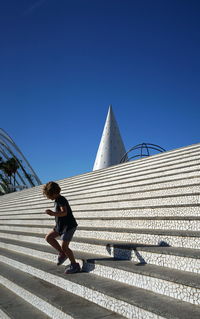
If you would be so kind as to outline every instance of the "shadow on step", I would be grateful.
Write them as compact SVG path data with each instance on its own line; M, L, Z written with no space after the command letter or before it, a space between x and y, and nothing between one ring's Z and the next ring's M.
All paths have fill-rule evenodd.
M139 253L138 249L144 247L151 247L149 248L155 247L153 248L160 247L170 247L170 245L166 242L162 241L155 245L135 244L118 244L120 243L114 244L108 244L107 243L106 248L108 252L112 257L104 258L88 259L83 262L83 271L89 272L95 269L95 263L99 261L111 261L109 262L115 261L134 260L135 260L135 256L138 261L137 266L143 266L147 263L141 254L141 250Z

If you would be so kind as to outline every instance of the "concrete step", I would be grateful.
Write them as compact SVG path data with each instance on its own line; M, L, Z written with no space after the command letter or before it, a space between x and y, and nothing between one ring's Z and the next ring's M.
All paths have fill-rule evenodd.
M0 310L0 318L3 319L12 319L12 318L8 316L6 312L1 309Z
M0 309L0 318L3 319L10 319L12 318L8 316L4 311Z
M88 197L101 196L106 196L115 194L120 192L121 194L126 193L131 193L133 194L142 192L157 191L164 191L167 189L172 189L176 190L179 186L184 192L184 188L194 187L199 185L200 181L200 173L199 176L194 177L189 176L183 179L179 179L167 182L163 181L164 182L157 182L141 184L141 182L132 181L132 182L113 185L102 187L98 187L90 189L85 188L75 192L71 192L69 191L65 194L69 201L75 197L80 199L86 197L86 194ZM49 200L45 199L42 195L38 196L34 196L24 199L19 199L16 201L2 203L1 208L11 207L14 206L15 208L19 207L28 206L34 204L41 201L47 205L49 205Z
M88 203L73 203L72 207L73 211L79 210L83 210L87 211L88 207L90 209L114 209L112 210L118 209L122 209L127 208L125 209L140 208L159 207L182 206L192 206L190 205L196 206L194 205L199 206L199 194L187 194L189 195L171 196L162 196L154 198L147 198L131 199L118 200L117 198L109 201L107 201L107 198L103 199L99 202L95 201Z
M87 190L87 197L100 197L113 195L119 193L120 195L124 193L133 194L133 196L136 196L144 191L144 195L151 190L151 192L162 192L167 190L169 192L173 191L180 193L188 192L188 188L192 187L195 189L199 182L199 176L195 180L194 176L195 172L194 172L192 178L190 177L183 179L174 180L170 182L169 180L163 181L163 176L159 182L159 180L155 183L154 181L146 182L148 181L143 182L143 185L137 185L137 180L132 180L127 183L123 184L124 183L119 183L112 185L112 183L108 186L102 187L94 191L94 187L91 187L91 189L84 189L85 193ZM14 201L11 202L7 201L1 205L1 211L12 208L23 208L23 206L28 207L34 208L39 207L38 200L43 207L52 206L51 202L44 197L41 192L40 198L32 196L28 199L24 199L24 201L19 200L18 202ZM85 195L80 193L84 190L81 188L79 188L75 195L71 197L68 193L62 194L68 197L69 202L73 202L74 198L80 199L85 197ZM140 180L138 184L141 184ZM112 191L112 187L114 188Z
M141 208L150 207L168 207L177 205L178 206L200 205L199 198L200 193L198 192L186 194L182 194L176 195L164 193L159 195L152 197L146 197L141 195L137 198L134 198L134 195L130 194L118 196L110 196L106 197L89 199L85 200L69 201L73 211L79 210L81 209L86 211L89 209L117 209L132 208L136 207L138 208L143 207ZM41 212L43 212L48 208L53 208L51 201L48 206L42 202L28 207L29 211L36 208L40 209ZM16 212L16 207L12 207L14 208L9 208L1 210L2 215L4 212L11 213ZM24 206L24 211L26 208Z
M152 291L156 293L161 293L164 295L197 304L200 304L200 277L196 274L171 269L145 263L136 263L125 260L118 260L111 258L106 258L106 256L100 256L89 254L85 254L76 252L76 257L83 267L84 271L92 273L102 277L107 278L134 286ZM37 251L38 245L31 244L28 248L26 244L25 247L17 245L10 245L5 243L4 247L9 250L22 253L27 255L44 259L55 263L57 254L52 253L51 247L46 247L45 252L41 253L41 246L39 252Z
M81 187L81 188L86 187L90 185L95 185L95 187L99 185L105 185L105 184L109 185L109 181L118 181L119 183L123 180L127 180L127 181L135 179L152 179L156 177L160 177L165 173L166 175L183 173L187 171L193 171L199 168L199 155L198 158L194 160L187 161L182 163L174 163L169 166L165 165L158 167L151 167L147 169L142 168L138 169L135 168L135 170L131 167L129 171L123 171L121 166L121 171L117 172L113 171L109 174L108 173L103 176L98 176L88 179L84 179L83 181L79 181L69 184L70 190L74 190ZM64 191L68 190L67 183L70 181L64 180L60 185Z
M184 171L177 174L165 174L165 171L160 177L148 178L144 174L142 178L125 178L120 180L120 186L118 181L112 181L111 179L106 183L101 182L96 184L95 187L89 183L86 187L86 185L78 187L73 191L71 186L68 190L62 191L64 195L68 195L73 194L77 195L84 190L88 192L87 193L114 188L122 188L126 187L130 188L132 186L136 187L139 186L144 187L144 186L160 184L164 183L171 182L174 187L180 181L193 179L195 177L199 177L199 169L195 169L191 170L191 168L184 169ZM24 198L24 202L29 201L36 201L33 199L39 200L37 199L48 202L42 194L42 188L38 196L33 193L26 198ZM17 201L23 200L19 195L18 200L10 199L6 196L2 196L1 200L2 206L5 201L5 206L6 205L14 203L13 204L17 205ZM7 198L7 200L2 202L2 198ZM16 193L13 193L13 196L16 196ZM21 192L17 192L18 194Z
M8 287L11 291L20 296L37 309L48 315L40 318L55 318L64 319L81 318L79 319L88 318L93 319L109 317L110 318L122 319L123 317L105 309L74 294L63 289L62 286L52 284L51 282L37 276L34 272L32 267L32 273L28 268L23 270L17 267L13 259L13 265L9 258L10 262L4 262L9 259L3 256L2 257L3 262L0 262L1 273L0 282L3 286ZM23 263L23 267L27 267L29 266ZM35 311L35 318L37 318L37 311ZM48 276L47 272L46 276Z
M144 197L157 195L165 193L184 194L198 192L199 190L200 179L200 175L192 178L181 179L171 181L173 182L152 183L148 183L143 185L139 185L134 181L130 182L132 183L119 184L107 187L91 189L79 189L79 191L71 193L69 192L66 194L69 201L80 199L89 198L96 198L100 197L127 194L132 194L133 197L138 197L142 193ZM5 208L16 207L22 208L23 206L27 207L28 206L38 204L36 203L41 202L49 207L50 201L46 199L42 195L35 197L30 197L26 199L15 201L3 203L2 202L1 209Z
M84 190L82 189L87 190L87 193L92 192L97 189L103 190L106 188L116 187L120 189L126 186L130 188L132 186L134 187L138 185L141 186L145 186L150 184L154 184L154 185L165 182L172 182L175 187L176 185L176 179L178 183L180 179L188 180L195 177L199 177L199 166L192 170L187 168L182 169L179 173L174 174L170 174L165 171L157 177L152 178L142 174L142 177L129 177L115 181L110 178L106 183L100 182L93 185L90 182L88 185L80 186L75 190L75 195ZM4 205L8 206L13 204L17 207L17 202L10 197L10 201L8 195L1 197L2 207ZM42 194L42 189L41 189L39 198L36 198L36 204L38 199L44 203L49 203ZM25 202L30 200L33 205L35 203L34 198L34 194L30 192L29 198L25 198ZM72 188L67 192L63 191L62 193L68 197L68 193L72 193ZM3 202L3 198L8 200ZM20 204L20 196L18 199ZM15 192L11 194L16 194ZM18 194L21 192L17 192ZM15 196L17 195L12 195Z
M76 259L77 258L81 260L106 258L107 259L114 258L126 260L130 260L138 264L149 264L195 273L200 273L200 250L195 249L179 248L164 246L137 245L120 243L111 242L94 240L89 239L85 242L81 239L77 239L72 241L70 245L74 249L78 249L79 245L82 245L82 251L75 250ZM55 262L57 257L56 252L46 243L42 237L37 238L40 243L36 244L33 236L33 242L26 242L18 240L5 238L1 238L0 247L40 258L50 261Z
M169 297L126 284L114 281L110 279L106 279L90 273L80 273L73 276L67 276L63 274L63 266L56 269L51 263L11 252L3 250L1 261L7 266L4 269L6 277L9 273L9 281L18 281L19 276L14 276L14 272L8 272L6 270L8 266L14 267L22 272L27 272L35 277L45 281L49 284L61 287L65 290L91 301L109 310L114 308L117 313L127 318L176 318L187 319L191 317L196 319L199 318L200 312L200 308L187 302L185 302Z
M164 161L165 162L169 160L175 160L175 158L181 158L189 156L189 158L191 158L199 153L200 149L200 145L199 144L195 144L190 146L189 146L169 151L161 154L157 154L147 158L140 159L130 162L119 165L113 166L106 169L96 171L87 173L81 175L70 177L68 178L69 182L82 178L84 178L84 179L88 176L96 175L97 176L107 173L111 170L113 171L114 170L118 171L122 166L124 171L127 167L134 167L139 165L143 165L143 167L146 163L148 165L155 162L157 163L160 161ZM36 191L41 188L41 186L37 186L31 189L31 193ZM21 194L30 193L30 189L28 189L20 192ZM10 194L7 195L12 197L14 197ZM63 180L62 180L58 182L63 182Z
M197 186L183 187L168 189L167 188L160 190L154 190L142 192L133 192L132 189L127 189L123 192L118 191L116 191L116 189L114 194L107 194L99 195L101 194L83 195L79 196L76 198L70 199L70 202L72 206L74 206L80 204L88 204L88 206L92 203L104 203L106 200L107 202L114 201L120 201L139 200L155 198L160 197L167 197L184 196L195 195L199 196L200 192L199 185L195 185Z
M165 181L175 180L179 178L186 178L185 174L190 174L190 177L195 177L199 172L199 160L197 165L189 166L178 166L178 168L169 170L165 167L161 170L158 171L154 170L150 170L148 174L144 172L140 173L139 172L133 173L133 172L121 177L117 175L112 178L107 178L103 180L99 181L99 180L85 182L84 184L78 184L74 189L72 185L67 188L62 187L63 193L68 194L79 193L82 189L87 189L94 192L94 186L95 189L102 188L100 189L110 186L115 186L120 184L131 183L136 183L143 185L151 183L156 183L160 182ZM45 199L42 194L42 189L41 189L37 196L41 199ZM28 196L35 197L34 192ZM13 198L10 198L11 203L12 202ZM9 198L7 198L7 201L9 202ZM23 198L26 200L28 198Z
M76 232L75 237L90 238L106 240L130 242L133 243L140 243L144 244L157 245L161 242L165 243L170 246L177 247L196 248L200 247L200 231L191 231L165 230L161 230L131 229L115 229L111 228L107 229L101 228L96 228L91 231L91 229L83 228L79 227ZM42 228L41 231L42 234Z
M47 319L51 318L33 306L18 295L10 290L2 284L1 286L0 284L0 318L3 319L20 319L24 318L35 319ZM14 271L15 273L15 268Z
M93 172L91 172L76 176L67 178L68 179L58 181L61 185L66 184L71 184L72 181L84 179L84 181L87 177L92 178L90 177L96 175L97 178L103 174L107 175L110 171L114 172L118 172L120 170L125 170L126 168L127 167L132 169L133 167L144 166L146 163L148 167L148 165L155 162L158 163L160 160L165 162L169 160L169 159L173 161L175 160L176 156L181 156L182 159L184 156L188 156L191 158L197 155L200 149L200 145L196 144L182 148L166 152L161 154L157 154L153 156L147 158L141 159L123 164L110 167L106 169L100 170ZM37 186L33 188L21 191L14 194L8 194L6 195L7 199L5 201L9 200L10 197L12 199L22 197L31 194L35 194L40 193L42 189L42 184L41 186ZM4 199L1 200L4 201Z
M92 197L96 194L98 196L106 196L115 194L117 192L121 191L121 194L127 192L132 193L136 193L154 191L159 191L169 189L175 189L179 187L183 188L184 187L191 187L199 185L200 179L200 174L199 176L195 175L196 176L179 179L174 179L173 181L169 181L157 182L153 181L153 183L145 181L145 183L134 181L128 183L124 183L102 187L97 187L94 189L89 189L85 188L81 190L80 188L79 191L73 192L68 191L66 194L70 201L74 197L78 198L76 197L84 198L83 195L86 196Z
M175 230L181 230L200 231L200 217L166 217L154 218L148 217L139 219L130 217L121 218L117 217L118 218L87 218L77 219L78 225L81 227L98 227L109 228L114 227L112 228L141 229L154 229ZM41 220L39 220L41 226L42 225ZM32 220L31 222L32 226L34 224ZM52 224L50 220L50 226ZM44 224L45 226L45 221Z
M158 245L125 243L123 242L96 240L88 238L73 238L73 240L70 244L70 246L79 256L83 254L95 255L103 256L107 258L114 258L128 260L138 263L144 263L151 264L194 273L200 273L200 249L189 249L184 247L180 248L167 246L162 242ZM55 256L52 255L52 249L46 242L43 235L31 233L31 234L26 233L18 234L16 232L0 233L0 247L5 248L27 254L28 255L34 255L40 258L44 258L48 260L55 261Z
M155 229L156 230L148 229L131 229L115 228L117 229L109 228L105 228L95 227L97 228L78 227L78 228L75 234L75 238L90 238L103 240L114 241L118 242L122 241L125 243L134 243L155 245L159 245L161 242L173 247L198 248L200 247L200 231L169 230ZM9 232L11 231L21 235L22 231L28 235L30 233L43 234L43 236L53 229L50 227L25 226L7 225L0 225L1 233Z
M177 216L175 217L156 217L158 218L146 217L141 218L133 217L117 217L113 218L105 217L98 217L88 218L84 217L76 219L79 227L92 227L115 228L138 229L153 229L176 230L181 230L200 231L200 216L190 217L181 217ZM34 226L40 227L41 226L47 226L54 227L55 223L52 219L46 218L40 219L35 218L21 219L14 217L8 219L8 216L5 216L7 219L0 219L0 227L4 225L6 226L11 225L19 225L24 227L27 226L29 227Z
M164 163L166 167L169 164L178 162L183 160L188 161L199 156L200 150L199 146L194 150L195 149L191 150L180 151L180 148L176 153L174 152L167 152L162 154L158 154L147 158L140 159L119 165L114 166L103 169L97 171L91 172L81 175L80 175L67 179L67 182L65 179L58 182L63 186L66 182L73 183L71 182L79 181L82 179L88 179L86 178L96 177L98 178L104 176L105 174L107 175L114 172L115 173L121 172L122 169L125 172L129 170L129 169L133 170L142 168L146 168L151 167L155 165L161 165Z
M118 315L128 318L156 319L167 318L171 319L180 318L199 318L199 296L200 281L199 277L200 269L200 231L199 222L200 192L199 188L200 176L200 144L188 147L97 171L84 174L59 181L63 195L67 197L79 224L78 229L70 245L88 273L68 277L63 279L62 267L57 270L52 263L56 256L44 239L44 235L51 230L55 220L43 213L46 208L53 208L53 202L47 200L42 194L42 186L7 195L1 197L0 214L0 247L2 251L1 260L3 264L16 270L20 270L22 275L28 271L32 271L29 275L34 276L52 285L57 285L62 280L65 284L65 289L70 293L79 294L79 298L85 298L108 310L117 309ZM198 305L191 307L191 303ZM171 312L166 311L168 306ZM50 301L51 306L55 305Z
M159 159L159 155L150 157L149 158L141 159L127 163L110 167L105 169L92 172L66 179L59 181L62 187L63 187L69 183L70 183L70 187L71 186L77 182L84 180L84 182L89 179L90 180L94 178L98 179L104 176L109 176L109 174L113 174L113 172L116 176L118 173L123 174L127 173L131 168L132 171L136 170L140 170L140 168L154 168L155 165L160 166L164 164L166 166L170 165L174 165L177 163L185 162L189 162L194 159L198 159L199 157L199 147L197 151L189 152L188 151L175 156L174 155L165 153L165 156L161 158L161 156Z
M149 217L163 217L161 216L174 217L178 216L187 217L199 217L199 206L185 205L187 206L167 206L161 207L157 206L151 207L134 207L130 209L129 208L117 209L114 210L109 208L101 209L102 208L96 209L92 209L88 208L87 210L82 210L81 207L77 210L73 210L74 216L77 218L84 218L82 217L91 218L103 218L107 217L110 218L133 217L140 217L140 218L148 216ZM10 218L30 218L45 219L48 217L40 207L36 209L20 209L22 210L17 209L10 212L0 212L0 220Z
M171 206L167 205L165 206L143 207L122 208L124 209L117 208L114 210L110 208L100 209L102 208L95 209L93 208L85 210L80 207L79 209L74 209L73 211L76 218L80 218L84 216L88 217L108 217L112 218L116 217L145 217L147 216L152 217L171 216L187 216L185 217L199 216L199 205L196 206L192 205L188 205L182 206L184 205ZM41 212L39 216L42 216Z
M144 176L149 178L149 173L151 177L152 175L152 170L155 176L156 171L157 172L164 172L169 170L170 172L170 166L173 172L175 168L179 169L184 168L190 168L194 166L199 165L199 158L200 156L197 157L197 156L191 159L188 165L188 162L184 162L184 159L181 158L178 163L179 164L172 162L172 164L166 167L166 163L162 164L165 166L161 166L157 167L158 165L154 168L154 167L149 168L147 171L141 170L143 171L138 170L134 173L133 168L132 170L130 166L131 171L126 173L122 169L121 172L122 175L118 174L114 174L115 172L114 170L113 173L113 178L107 174L106 173L104 179L110 181L111 179L114 180L123 180L127 179L124 177L137 176ZM91 175L90 180L89 178L87 182L84 178L84 182L79 183L77 184L79 188L84 186L85 188L87 184L90 185L94 181L96 184L99 183L102 185L104 180L96 179L94 180L94 175ZM37 192L32 189L32 193L28 192L28 194L32 194L32 195L39 196L37 195L38 193L41 197L42 189L41 187L37 188ZM66 188L63 184L62 187L64 191L70 190L71 192L73 189L73 183L70 183L70 188L71 189ZM11 199L11 202L16 196L14 193L13 196L7 197L7 200ZM63 180L63 182L68 184L70 181L70 179L65 179L67 180ZM20 193L24 194L23 195L27 194L26 191L24 191ZM18 199L20 198L19 196Z

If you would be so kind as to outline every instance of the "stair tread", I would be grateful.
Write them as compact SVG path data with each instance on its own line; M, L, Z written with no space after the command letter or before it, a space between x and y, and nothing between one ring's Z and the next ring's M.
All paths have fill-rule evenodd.
M93 319L98 318L102 318L106 317L119 319L123 318L123 317L103 308L76 295L66 291L62 287L58 287L48 282L30 274L22 271L4 263L0 262L1 275L16 284L47 302L54 306L58 309L72 316L72 318L82 319L86 318Z
M0 302L0 309L11 319L21 319L22 317L22 312L23 314L23 318L36 319L34 318L41 319L49 319L50 317L40 311L26 301L10 290L2 285L0 285L0 297L1 295ZM2 269L1 266L0 269Z
M180 230L169 230L157 229L131 228L121 228L101 227L86 227L78 226L77 230L86 231L91 231L91 238L92 236L92 231L112 232L129 233L141 234L158 235L171 236L190 237L200 237L200 231ZM53 226L49 225L45 226L46 225L40 225L38 228L38 225L27 225L23 226L15 224L10 224L6 226L23 227L21 228L25 227L33 229L39 229L37 228L43 229L47 229L51 230ZM35 234L37 233L31 232L20 231L20 235L21 234ZM12 231L14 230L8 232L12 233L19 233L18 231ZM0 226L4 226L4 224L0 224Z
M105 240L89 238L73 237L73 238L72 242L76 242L85 243L96 245L102 245L110 249L111 247L124 249L129 250L139 249L139 250L162 254L167 254L197 259L200 258L200 250L198 249L189 248L175 247L165 245L161 243L161 245L155 245L126 242L118 241L118 242L110 240ZM20 234L20 235L36 237L44 239L44 235L35 233L20 232ZM19 234L18 232L10 231L6 231L7 234L12 234L16 235ZM1 238L1 232L0 234L0 240L9 240L9 238ZM31 243L27 242L23 242L28 245ZM46 248L41 248L44 249Z
M119 221L128 220L138 220L147 221L151 220L156 221L164 221L162 220L171 221L198 221L200 220L200 216L142 216L136 217L138 216L133 216L125 217L121 216L107 217L96 216L92 217L76 217L77 220L109 220L107 221L114 220L121 220ZM37 220L38 222L43 221L47 221L51 220L49 218L44 216L43 218L38 219L37 215L41 216L41 213L34 213L34 217L29 218L23 217L18 217L14 218L12 217L12 219L7 216L7 218L1 218L1 215L0 217L1 225L6 224L6 221L18 220L22 221L21 220L29 222L29 221L33 221ZM15 216L15 214L13 215L8 215L10 216ZM2 221L5 221L5 223L2 223ZM52 220L53 224L54 220ZM13 225L12 224L9 224L9 225ZM27 214L25 215L24 213L25 217ZM14 225L16 225L17 224L13 224Z
M48 277L47 273L55 275L74 284L77 284L99 292L114 298L117 296L117 298L127 303L160 315L165 314L166 318L172 318L189 319L187 318L199 319L200 313L200 307L192 305L188 303L158 294L139 288L131 286L108 279L100 278L94 274L88 273L79 273L75 275L67 275L63 274L63 266L55 268L56 267L52 263L38 259L33 257L25 256L21 254L8 251L2 249L2 255L22 263L43 271L44 271Z
M196 319L200 318L199 296L200 292L200 278L199 274L200 256L199 244L200 240L199 213L200 203L199 199L200 191L198 187L200 178L200 142L186 147L100 170L83 174L58 181L62 189L62 194L67 197L79 225L71 244L77 260L81 262L87 271L72 275L64 275L64 265L56 267L56 251L45 242L44 235L51 230L55 220L42 213L46 208L52 208L53 204L42 195L42 185L37 187L6 195L1 197L0 218L0 263L1 275L10 278L12 282L20 282L42 296L45 301L50 293L49 303L65 310L75 319L89 318L93 319L108 318L112 319L125 318L106 309L106 307L122 314L120 307L124 310L123 316L131 318ZM84 316L80 316L82 309L80 301L84 297L96 302L95 307L102 310L100 314L87 311L92 303L86 300ZM0 294L9 295L7 300L12 300L13 293L0 285ZM71 307L64 302L69 295ZM0 298L0 307L6 311L6 303L1 307L2 300ZM71 310L75 303L77 301L75 312ZM25 311L21 310L23 317L27 317ZM48 317L42 313L41 319ZM55 297L51 291L56 291ZM19 308L21 304L16 302Z
M196 231L180 230L172 230L154 229L140 229L142 228L137 229L131 228L133 229L121 228L113 228L107 227L109 228L101 227L92 227L95 231L104 231L115 232L132 233L147 234L160 235L181 236L196 237L200 237L200 231ZM81 227L80 226L76 229L83 230L91 230L91 227Z
M107 190L108 186L98 186L98 189L96 190L88 188L84 192L77 190L71 193L70 191L66 193L66 195L70 201L75 195L78 200L77 196L84 199L89 194L89 198L95 197L95 198L103 196L102 192L106 192L106 196L110 196L117 195L117 190L121 196L122 192L119 191L128 187L128 191L122 193L125 194L143 193L152 192L158 191L175 189L175 190L180 188L183 189L200 185L198 181L192 183L188 183L190 180L199 178L199 175L191 177L174 179L174 180L154 182L147 182L144 184L136 184L132 185L133 182L122 182L119 188L119 184L114 185ZM48 206L49 206L49 202L40 195L34 196L33 200L33 195L29 197L21 200L19 199L15 201L11 200L11 204L9 201L2 205L0 211L3 209L15 207L24 208L28 205L28 206L36 204L39 201ZM158 187L146 189L147 186L151 186L155 185ZM184 184L180 184L180 181L185 181L188 182ZM165 183L170 183L173 184L169 186ZM160 183L162 186L157 186ZM95 196L90 196L93 194ZM193 191L190 193L193 194ZM113 194L111 193L116 192ZM80 196L83 195L83 197Z
M126 210L130 211L131 209L135 211L135 210L140 209L138 210L147 209L162 209L169 208L167 209L174 208L195 208L199 207L199 203L178 203L177 201L176 205L166 204L155 204L151 206L150 204L147 204L143 206L138 206L140 205L133 206L123 207L123 211L127 211ZM41 214L41 210L44 210L48 208L52 209L52 205L51 204L49 205L44 205L43 207L39 206L34 208L30 208L30 206L26 207L21 206L17 209L20 209L20 212L26 212L21 214L27 215L27 211L38 210L40 215ZM91 208L88 204L87 212L94 211L104 212L107 211L111 210L111 208L102 207L104 208L99 207ZM0 210L0 213L4 213L9 215L18 214L17 212L16 214L16 207L12 207L14 208L4 209ZM82 205L84 206L86 204L76 204L75 207L71 207L73 208L73 212L77 212L84 211L85 214L86 209L85 207L81 209L76 208ZM122 207L115 207L114 210L117 211L122 211ZM100 202L96 204L102 204L101 202ZM200 195L194 195L197 197ZM12 212L12 214L9 213ZM121 202L120 200L119 203Z
M197 274L169 268L161 266L139 262L135 262L127 260L119 259L114 258L103 255L99 255L91 253L82 252L74 251L75 257L95 265L96 264L105 266L110 267L128 272L152 277L181 284L200 289L200 276ZM13 244L26 248L37 250L44 252L50 253L55 256L58 254L49 246L44 246L36 244L30 243L29 244L15 241L13 240L2 240L5 242Z

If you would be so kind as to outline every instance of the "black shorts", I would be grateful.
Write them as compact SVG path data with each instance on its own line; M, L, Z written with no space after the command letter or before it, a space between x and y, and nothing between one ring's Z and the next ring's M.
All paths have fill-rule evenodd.
M77 227L73 227L75 228L72 228L60 234L61 240L70 242L71 241L74 234L74 231L75 233Z

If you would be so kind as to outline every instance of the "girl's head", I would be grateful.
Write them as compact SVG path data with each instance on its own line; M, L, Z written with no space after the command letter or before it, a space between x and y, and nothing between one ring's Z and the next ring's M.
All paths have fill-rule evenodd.
M53 200L57 198L60 194L61 190L60 186L56 183L52 181L48 182L45 186L44 184L43 190L43 194L48 198Z

